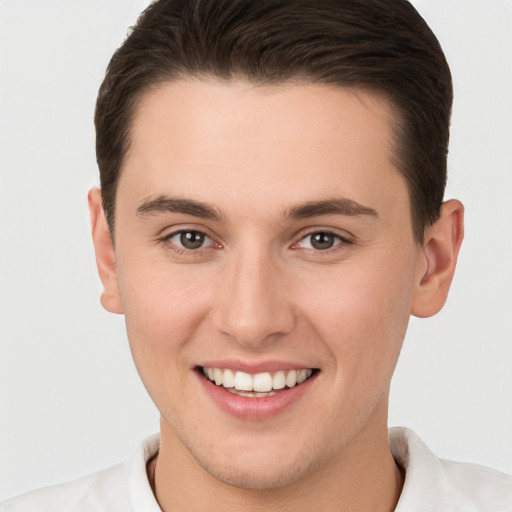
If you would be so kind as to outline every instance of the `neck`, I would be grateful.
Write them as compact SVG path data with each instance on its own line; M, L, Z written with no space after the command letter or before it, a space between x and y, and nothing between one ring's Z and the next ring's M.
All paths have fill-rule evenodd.
M402 490L404 475L392 457L387 436L387 429L384 424L377 437L372 430L365 429L353 439L340 456L335 457L325 465L290 485L269 489L243 489L231 486L213 477L200 467L187 450L175 439L169 443L169 439L162 435L160 455L148 464L148 475L154 492L164 512L187 510L192 512L206 510L213 512L247 511L256 512L280 511L341 510L357 510L361 512L392 512L395 508Z

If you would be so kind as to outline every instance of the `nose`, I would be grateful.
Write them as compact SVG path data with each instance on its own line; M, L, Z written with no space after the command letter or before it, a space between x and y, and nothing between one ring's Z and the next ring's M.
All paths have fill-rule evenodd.
M286 273L271 255L259 255L254 254L247 256L235 257L226 265L225 270L220 277L218 302L214 314L213 322L216 329L246 347L254 349L262 348L268 343L292 331L296 322L294 310L288 290Z

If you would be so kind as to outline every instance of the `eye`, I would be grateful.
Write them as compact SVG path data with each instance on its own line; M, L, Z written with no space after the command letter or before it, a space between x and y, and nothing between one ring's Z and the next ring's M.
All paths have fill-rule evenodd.
M170 235L170 236L165 239L179 248L187 250L195 250L211 246L213 242L206 234L199 231L189 230L181 230Z
M322 251L330 249L346 241L345 239L338 235L330 232L324 231L317 232L311 233L301 239L298 245L303 248L316 250L318 251Z

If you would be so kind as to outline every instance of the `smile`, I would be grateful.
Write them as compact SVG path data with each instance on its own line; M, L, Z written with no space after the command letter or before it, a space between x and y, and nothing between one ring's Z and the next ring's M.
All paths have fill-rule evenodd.
M278 392L289 389L301 384L310 378L314 374L314 369L285 370L281 370L272 373L266 372L251 374L241 371L233 371L229 369L206 367L202 367L202 372L208 380L234 394L242 396L260 398L275 396Z

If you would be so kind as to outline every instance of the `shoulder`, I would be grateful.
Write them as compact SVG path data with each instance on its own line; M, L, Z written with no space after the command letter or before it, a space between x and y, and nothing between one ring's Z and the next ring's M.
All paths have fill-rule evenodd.
M159 435L149 437L143 441L128 462L119 464L82 478L62 484L35 490L9 500L0 505L0 512L125 512L133 510L148 512L161 512L152 492L147 476L146 465L149 460L158 453L159 445Z
M459 501L462 510L472 510L471 505L475 510L503 512L512 512L512 477L492 469L475 464L461 463L445 460L440 460L446 481L451 493Z
M129 510L124 482L125 464L123 463L82 478L69 482L32 491L7 501L0 506L0 512L54 512L72 510L76 512L96 512L123 510Z
M512 512L512 477L489 468L474 464L461 463L437 458L413 432L402 428L390 429L390 443L395 460L405 469L406 477L403 491L396 512L411 510L443 510L471 512Z

